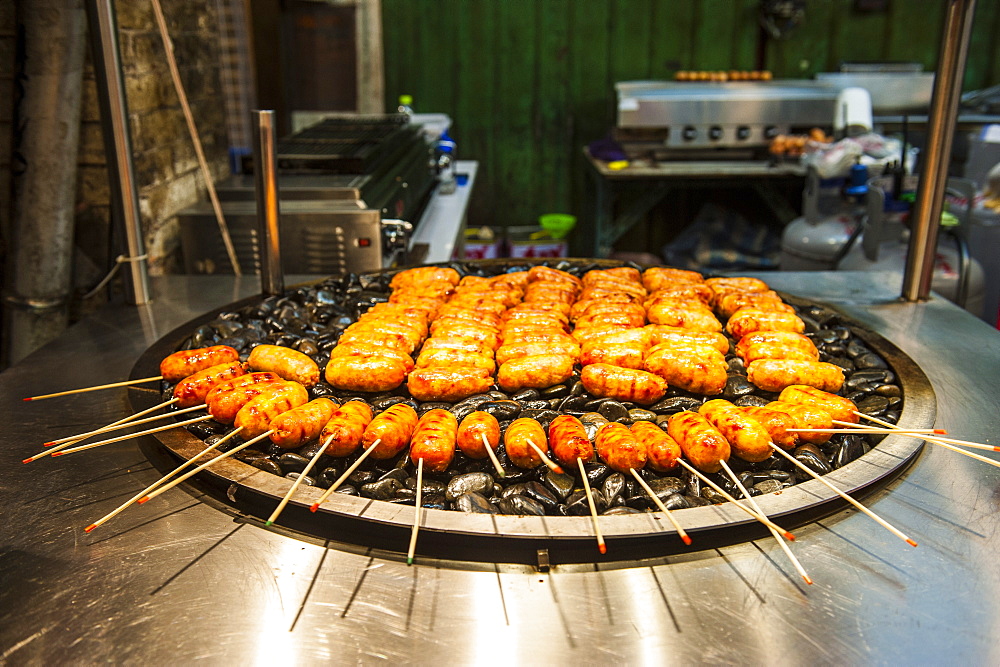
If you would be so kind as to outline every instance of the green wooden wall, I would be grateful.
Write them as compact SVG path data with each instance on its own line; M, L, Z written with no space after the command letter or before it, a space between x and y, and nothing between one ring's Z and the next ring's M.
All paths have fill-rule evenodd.
M887 12L858 13L852 0L807 0L806 21L784 40L760 43L756 0L382 0L387 108L395 108L399 94L412 94L416 111L448 113L452 118L460 158L479 160L480 170L470 213L470 225L532 225L543 212L585 213L589 192L581 151L587 143L605 135L614 124L614 82L637 79L669 79L680 69L757 69L758 52L764 54L766 67L778 78L809 78L819 71L836 71L841 61L920 61L929 72L935 68L946 0L890 0ZM967 91L1000 83L1000 49L994 36L1000 33L1000 2L979 0L964 84Z

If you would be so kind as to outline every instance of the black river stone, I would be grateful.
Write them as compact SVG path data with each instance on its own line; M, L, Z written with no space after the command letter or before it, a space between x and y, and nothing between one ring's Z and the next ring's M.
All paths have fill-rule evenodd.
M545 516L545 507L537 501L527 496L518 494L514 494L501 499L497 503L498 509L504 514L541 516Z
M455 504L456 510L468 513L498 514L498 508L494 505L485 497L479 493L471 492L462 495L456 499Z
M492 492L494 480L492 476L483 472L475 472L456 476L449 481L445 493L446 498L451 501L455 501L461 495L474 492L486 495L488 495Z

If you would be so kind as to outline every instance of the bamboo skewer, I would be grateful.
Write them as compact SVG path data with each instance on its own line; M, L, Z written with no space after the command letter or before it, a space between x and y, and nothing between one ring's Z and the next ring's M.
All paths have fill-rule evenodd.
M199 405L141 419L138 419L120 424L107 426L88 432L44 443L43 446L47 447L70 442L76 442L87 439L91 436L131 427L137 425L151 422L175 415L187 413L204 408L204 404Z
M422 488L423 466L423 458L418 459L417 476L417 486L416 491L414 520L410 539L407 554L407 565L412 565L416 546L422 511Z
M936 444L941 447L980 461L996 467L1000 467L1000 462L991 459L962 449L942 441L936 437L924 436L923 440ZM885 426L896 431L896 427L890 423L862 413L855 413L860 416Z
M485 433L482 433L481 436L487 453L497 472L499 477L505 477L505 473L494 451L489 442Z
M271 526L276 520L300 485L302 480L311 470L325 451L326 448L335 436L331 435L323 445L319 448L299 475L294 481L291 487L267 520L265 526Z
M893 433L919 435L927 434L930 435L947 433L940 429L905 429L895 430L883 428L867 428L862 426L855 428L791 428L785 429L788 433L813 432L843 434L884 434Z
M591 514L595 535L600 553L605 555L607 551L607 546L599 525L596 508L591 488L584 468L582 459L577 458L578 466Z
M191 477L217 462L229 457L270 435L274 432L268 431L251 439L227 452L221 454L191 470L180 477L165 485L161 486L151 493L138 500L138 504L143 504L182 483Z
M813 478L819 481L836 493L842 498L864 513L898 537L914 547L918 546L916 542L900 531L862 504L838 488L822 476L818 474L811 469L777 446L772 443L769 443L774 450L786 458Z
M844 429L844 432L860 432L897 433L901 434L932 433L937 437L924 439L940 443L941 442L989 451L1000 451L1000 447L964 440L937 436L937 434L946 434L947 431L940 429L934 429L927 431L911 430L898 427L892 428L876 429L869 429L863 426L853 429ZM850 422L833 421L837 424L847 424ZM874 418L865 415L866 418L874 420Z
M106 428L123 424L137 417L143 416L160 408L165 407L173 403L177 399L172 399L165 402L119 420L111 423ZM67 447L80 440L71 440L62 444L25 459L21 462L26 464L43 457L48 456Z
M793 566L807 584L812 585L813 581L806 572L798 559L792 552L779 533L775 529L768 526L770 531L781 547ZM738 487L748 503L758 512L763 516L765 516L759 506L739 479L725 461L721 461L722 467L733 482Z
M563 469L556 463L549 458L543 450L530 439L526 439L527 444L537 453L545 465L558 474L564 474Z
M691 546L692 540L681 526L673 514L662 502L651 488L635 469L629 469L633 476L655 504L663 512L673 525L679 536L686 545Z
M164 483L187 467L193 464L202 456L216 449L239 433L243 427L238 427L215 443L209 446L196 455L148 486L130 499L118 507L85 528L83 532L88 533L103 524L152 491L160 485Z
M211 414L200 417L134 433L120 436L113 438L71 448L56 452L51 455L54 457L86 450L120 441L129 439L184 426L212 419Z
M338 489L361 464L365 459L375 448L379 444L381 439L375 440L341 476L335 483L330 486L310 508L310 512L316 512L321 504L333 493Z
M682 459L677 459L678 463L697 476L699 479L707 484L726 499L764 525L776 530L786 539L793 542L796 538L793 534L776 524L766 517L743 504L723 489L709 479L699 471Z
M162 375L133 380L123 381L76 389L23 398L22 401L33 401L73 394L131 385L151 381L162 380Z

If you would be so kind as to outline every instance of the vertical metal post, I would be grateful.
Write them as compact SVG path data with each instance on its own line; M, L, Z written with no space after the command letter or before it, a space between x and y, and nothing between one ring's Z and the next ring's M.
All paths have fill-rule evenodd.
M124 91L116 20L111 0L86 0L86 7L89 20L94 66L105 146L108 162L112 212L124 228L129 261L125 282L126 299L133 304L147 303L150 299L148 273L132 156L132 148L128 122L128 114Z
M903 283L902 297L908 301L927 300L931 288L940 219L960 95L975 5L975 0L950 0L948 4L929 117L926 143L923 153L923 166L912 218L912 225Z
M276 295L282 293L284 289L280 252L279 229L279 208L274 139L274 110L255 110L253 112L256 129L253 146L253 154L259 236L262 292L266 295Z

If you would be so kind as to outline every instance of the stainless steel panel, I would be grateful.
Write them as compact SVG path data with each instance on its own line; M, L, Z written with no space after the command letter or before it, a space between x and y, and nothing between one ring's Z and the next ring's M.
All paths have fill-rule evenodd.
M403 662L413 663L746 664L995 664L999 660L1000 574L993 565L999 548L998 469L927 446L907 474L865 502L921 544L911 549L858 512L846 511L799 529L792 548L817 584L805 586L771 539L619 566L557 566L546 575L523 566L422 562L408 568L396 554L291 537L278 530L266 530L202 501L198 486L182 486L86 535L81 529L159 476L138 445L129 442L23 466L19 460L39 450L41 442L104 424L126 414L125 393L117 389L23 404L21 397L123 378L141 353L172 328L207 310L252 294L260 287L255 277L172 276L153 280L154 301L143 308L112 307L84 320L56 341L0 375L0 406L8 421L0 435L0 508L0 661L8 664L186 662L294 664ZM959 438L996 441L1000 334L941 298L922 305L898 303L899 275L846 273L777 273L764 276L776 289L837 303L919 361L938 397L938 424Z

